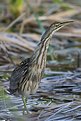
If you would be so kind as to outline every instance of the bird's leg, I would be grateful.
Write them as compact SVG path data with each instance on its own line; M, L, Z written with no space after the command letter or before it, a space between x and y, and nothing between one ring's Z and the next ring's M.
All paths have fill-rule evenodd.
M26 105L27 100L28 99L23 97L25 96L22 96L22 100L24 105L24 108L23 115L25 110L26 110L27 114L29 113Z
M25 101L26 103L28 98L26 96Z

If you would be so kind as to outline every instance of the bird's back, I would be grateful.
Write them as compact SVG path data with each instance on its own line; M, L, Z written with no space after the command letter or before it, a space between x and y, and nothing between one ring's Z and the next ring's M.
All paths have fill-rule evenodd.
M24 74L28 72L28 70L30 58L27 58L27 59L21 62L13 71L9 80L10 80L10 85L9 90L11 94L17 94L19 89L19 86L20 84L22 80L23 82L23 78Z
M10 93L16 95L16 96L18 95L22 95L29 96L27 95L31 94L35 93L38 87L42 74L42 69L40 73L40 71L38 71L38 67L36 63L33 63L29 60L32 58L29 58L27 59L22 62L16 67L12 73L10 80L10 90L9 88Z

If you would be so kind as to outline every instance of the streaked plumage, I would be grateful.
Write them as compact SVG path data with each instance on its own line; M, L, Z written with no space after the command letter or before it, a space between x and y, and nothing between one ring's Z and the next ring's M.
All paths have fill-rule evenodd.
M68 21L66 22L59 22L51 24L50 28L49 26L48 28L44 34L43 35L40 42L39 42L37 47L33 53L32 53L31 57L26 59L19 64L14 70L12 73L11 77L10 78L10 87L9 91L10 89L11 94L20 95L25 96L23 97L28 97L29 94L31 94L35 93L38 87L43 74L44 69L46 65L46 59L47 49L49 46L50 38L52 37L53 33L57 31L64 26L67 25L73 21Z

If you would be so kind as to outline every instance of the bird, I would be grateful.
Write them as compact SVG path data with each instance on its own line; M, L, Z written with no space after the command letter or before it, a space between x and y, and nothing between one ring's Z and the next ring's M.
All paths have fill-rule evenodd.
M53 34L60 29L65 26L69 24L74 21L65 21L63 22L55 22L50 25L47 29L42 36L40 41L34 51L29 58L27 58L17 65L14 70L13 70L9 80L10 80L9 89L10 94L12 94L16 96L21 96L22 98L22 99L24 106L25 111L28 113L30 111L28 111L26 103L29 95L31 94L35 94L39 86L41 79L43 76L45 67L46 67L47 50L49 46L49 44Z

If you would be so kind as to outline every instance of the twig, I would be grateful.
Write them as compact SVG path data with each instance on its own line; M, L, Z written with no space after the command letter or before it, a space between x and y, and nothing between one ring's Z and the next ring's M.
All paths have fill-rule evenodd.
M3 44L5 48L4 52L5 52L7 56L15 67L15 64L11 57L8 53L7 49L4 42L1 43Z
M17 18L10 24L2 31L4 32L8 30L10 28L17 22L22 18L24 17L26 13L21 14L18 18Z

